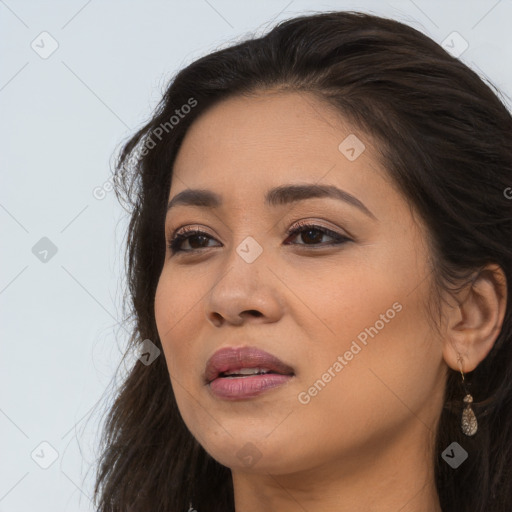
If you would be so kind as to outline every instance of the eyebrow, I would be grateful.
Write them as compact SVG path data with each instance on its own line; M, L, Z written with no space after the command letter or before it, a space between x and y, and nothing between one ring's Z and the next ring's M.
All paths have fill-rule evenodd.
M269 206L277 206L314 198L333 198L347 203L357 208L371 218L377 220L375 216L361 201L351 194L332 185L322 185L312 184L310 185L285 185L274 188L268 191L265 197L265 204ZM168 203L167 212L178 205L200 207L212 209L219 208L222 204L222 197L212 191L205 189L187 189L175 195L173 199Z

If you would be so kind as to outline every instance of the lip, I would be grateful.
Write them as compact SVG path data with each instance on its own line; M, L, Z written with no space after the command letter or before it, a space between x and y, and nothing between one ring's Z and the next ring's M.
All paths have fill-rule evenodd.
M287 382L295 375L293 368L286 364L275 356L255 347L228 347L217 350L206 364L204 375L204 382L217 397L235 400L256 396L267 390L281 385ZM274 373L229 378L220 376L223 372L234 371L244 368L265 368Z

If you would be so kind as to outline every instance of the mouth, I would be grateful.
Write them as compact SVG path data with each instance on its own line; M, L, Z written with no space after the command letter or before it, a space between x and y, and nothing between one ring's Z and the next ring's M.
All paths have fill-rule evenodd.
M253 368L247 367L245 368L240 368L235 370L231 370L226 372L221 372L217 377L226 378L233 378L246 377L252 375L278 374L280 373L264 368Z
M204 375L204 381L215 396L222 399L235 400L257 396L267 390L283 385L295 376L293 368L271 354L254 347L244 347L238 348L228 347L219 350L208 360Z

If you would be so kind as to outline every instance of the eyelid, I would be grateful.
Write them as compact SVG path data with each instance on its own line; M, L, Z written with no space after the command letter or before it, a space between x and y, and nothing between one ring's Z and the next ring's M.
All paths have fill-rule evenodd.
M336 236L348 238L354 238L348 233L344 234L339 232L334 228L328 227L318 223L321 221L318 219L310 219L308 220L302 220L295 222L286 230L286 234L289 236L293 234L302 227L321 228L331 232ZM212 238L217 238L206 230L205 228L198 225L187 225L175 229L173 232L168 235L169 242L174 239L178 235L185 235L188 233L200 231Z
M191 224L193 225L188 225L180 227L176 229L171 233L169 235L169 240L172 240L178 234L185 234L189 232L201 231L207 234L213 238L215 238L214 236L207 232L205 228L199 225L197 225Z
M323 224L321 219L316 219L312 218L314 219L301 220L293 223L291 227L287 231L288 235L292 234L299 229L303 227L311 227L312 229L316 229L321 228L327 231L330 231L333 235L338 237L354 239L354 237L346 230L342 230L337 227L327 226Z
M333 242L316 244L284 243L282 245L290 245L315 250L324 249L328 247L338 246L355 240L349 235L343 234L338 231L339 228L331 229L321 224L318 219L311 219L307 220L303 220L293 223L291 227L287 229L286 233L288 238L297 236L308 229L316 230L333 239ZM167 247L171 250L171 257L180 254L195 254L200 253L205 249L211 248L212 246L195 249L180 249L181 244L194 236L206 236L209 240L213 240L223 245L220 241L201 227L197 225L190 225L180 227L173 231L172 235L166 243ZM186 235L190 233L190 237Z
M291 227L287 229L286 234L290 235L295 230L300 227L308 226L317 227L321 227L327 230L334 231L337 235L341 236L345 236L351 238L355 238L346 230L342 230L345 232L343 233L338 232L339 228L331 227L326 226L321 224L322 219L310 219L300 220L292 223ZM187 232L198 231L203 231L211 237L215 238L215 236L208 232L205 227L198 225L192 224L179 227L169 233L168 237L170 241L178 234L186 234Z

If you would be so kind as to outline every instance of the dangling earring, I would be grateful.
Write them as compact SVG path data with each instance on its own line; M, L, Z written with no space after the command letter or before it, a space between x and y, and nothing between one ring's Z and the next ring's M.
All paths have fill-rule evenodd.
M477 432L478 426L477 420L473 410L472 409L471 404L473 401L473 397L468 391L465 384L464 375L462 368L461 367L462 384L466 394L463 401L466 404L462 413L461 426L462 432L467 436L473 436ZM461 358L460 360L461 364L462 362Z

